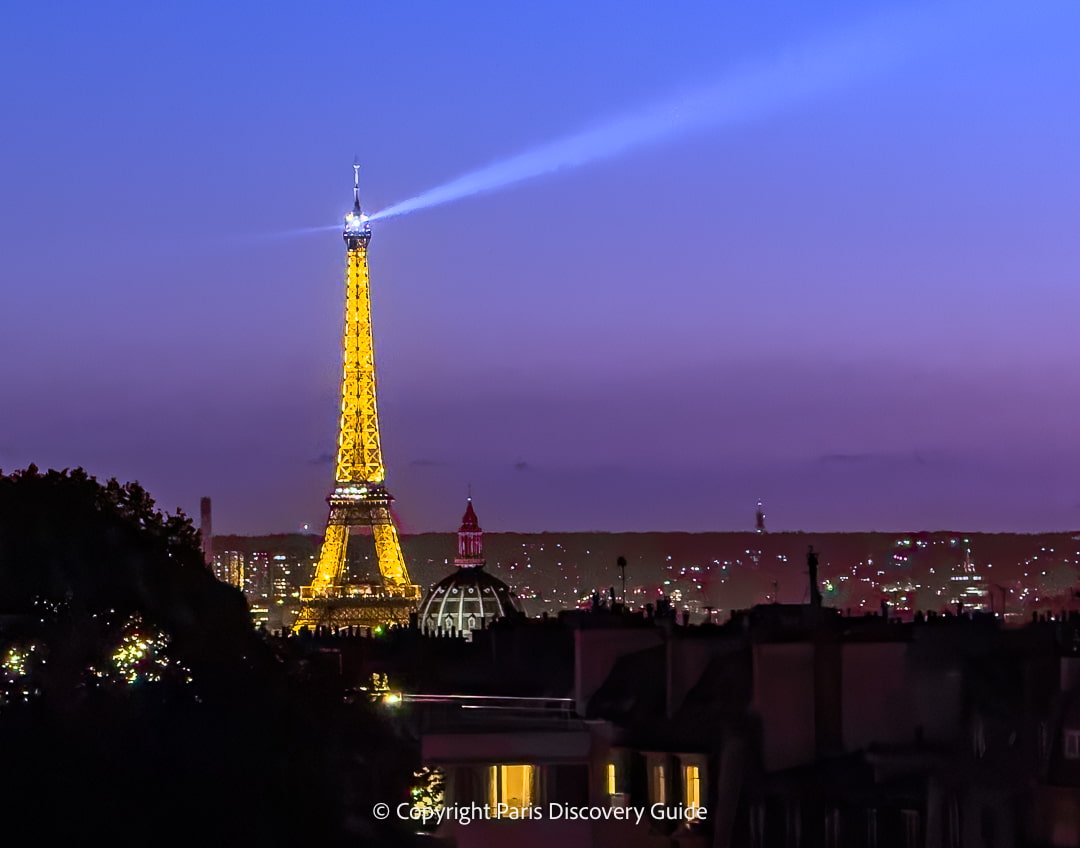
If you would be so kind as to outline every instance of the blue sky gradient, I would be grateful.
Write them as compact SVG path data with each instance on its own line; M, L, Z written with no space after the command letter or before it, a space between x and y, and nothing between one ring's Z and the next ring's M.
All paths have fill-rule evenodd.
M828 44L842 74L808 95L784 100L759 87L762 111L735 122L687 121L693 126L569 169L376 224L371 250L378 363L388 477L405 529L451 529L470 482L486 528L507 530L746 529L760 496L776 529L962 528L1032 530L1080 527L1078 320L1080 313L1080 53L1080 5L1064 4L780 3L324 4L7 4L0 12L0 107L3 166L0 170L0 467L83 465L99 475L142 480L166 507L195 511L199 495L212 495L220 532L282 531L323 522L335 439L343 245L337 232L280 235L334 224L350 206L351 162L361 156L365 205L373 211L517 155Z

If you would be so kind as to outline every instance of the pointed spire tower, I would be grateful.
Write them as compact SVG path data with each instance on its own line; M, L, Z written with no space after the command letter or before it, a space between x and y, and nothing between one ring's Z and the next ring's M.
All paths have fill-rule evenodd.
M470 496L457 535L457 554L454 560L455 571L432 587L420 607L418 621L422 633L434 636L456 636L471 640L472 631L486 627L499 618L523 614L520 601L511 589L499 579L487 572L483 555L483 534Z
M454 564L460 568L482 567L485 563L483 556L483 532L480 526L470 497L467 501L467 505L458 534L458 548Z
M346 216L343 236L347 250L340 419L335 486L327 500L330 506L326 532L312 584L301 589L301 608L293 629L322 626L334 629L351 626L370 628L386 624L408 622L420 599L420 588L411 583L390 509L393 499L386 487L378 417L367 249L371 238L370 225L361 208L359 192L359 164L354 164L354 203L352 212ZM346 565L350 536L371 536L378 568L378 579L358 583L346 582Z

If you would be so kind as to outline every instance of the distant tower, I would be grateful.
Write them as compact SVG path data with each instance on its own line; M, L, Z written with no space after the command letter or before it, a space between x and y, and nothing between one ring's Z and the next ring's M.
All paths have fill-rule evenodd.
M483 532L479 525L471 497L467 501L467 505L458 534L457 555L453 564L458 567L471 567L482 566L486 563L483 558Z
M329 512L326 532L312 584L301 588L301 608L293 629L323 625L333 629L348 626L370 628L387 623L407 624L420 599L420 588L411 583L390 509L393 498L386 489L377 405L368 262L367 254L371 231L359 200L358 165L354 165L354 207L346 217L343 235L347 250L340 419L335 486L328 498ZM373 537L379 580L346 584L345 576L350 534L358 530Z
M758 499L755 516L755 528L757 533L762 534L766 532L765 517L762 501Z
M421 632L433 636L459 636L471 641L472 631L485 627L498 618L521 612L520 602L507 585L486 571L483 555L483 535L470 497L458 532L457 555L454 560L455 572L434 585L420 606L418 620Z
M811 607L820 608L822 604L822 598L818 582L818 568L819 560L818 556L813 547L809 545L807 555L807 563L809 584L810 600Z
M200 524L199 528L201 547L204 561L208 568L212 567L213 561L212 525L211 516L211 497L202 497L200 501Z

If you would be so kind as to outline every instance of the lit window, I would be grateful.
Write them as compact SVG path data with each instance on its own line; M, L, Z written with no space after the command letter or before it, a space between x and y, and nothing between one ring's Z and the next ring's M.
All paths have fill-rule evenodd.
M616 794L616 768L614 763L608 763L606 767L606 778L607 794L612 795Z
M534 766L525 764L518 765L494 765L489 768L489 797L490 805L497 815L507 815L507 809L523 810L532 806L533 798L533 778Z
M1080 759L1080 731L1076 730L1067 730L1064 741L1065 745L1065 759L1074 760Z
M701 785L700 770L697 765L686 765L684 772L684 777L685 805L689 811L701 807Z
M662 764L653 765L652 772L652 795L653 803L658 804L666 804L666 780L665 769Z

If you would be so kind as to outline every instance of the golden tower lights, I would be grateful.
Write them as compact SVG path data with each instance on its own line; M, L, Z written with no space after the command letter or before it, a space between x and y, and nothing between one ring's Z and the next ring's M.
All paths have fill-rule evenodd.
M343 355L342 395L335 486L328 499L330 509L325 536L312 584L301 589L301 608L293 630L322 625L332 628L355 626L371 628L390 623L406 623L419 604L421 589L410 580L390 510L392 498L386 488L378 422L367 249L372 235L359 201L358 165L354 165L354 208L345 219L344 238L347 249L347 263ZM381 582L344 583L345 567L350 534L358 530L372 534Z

